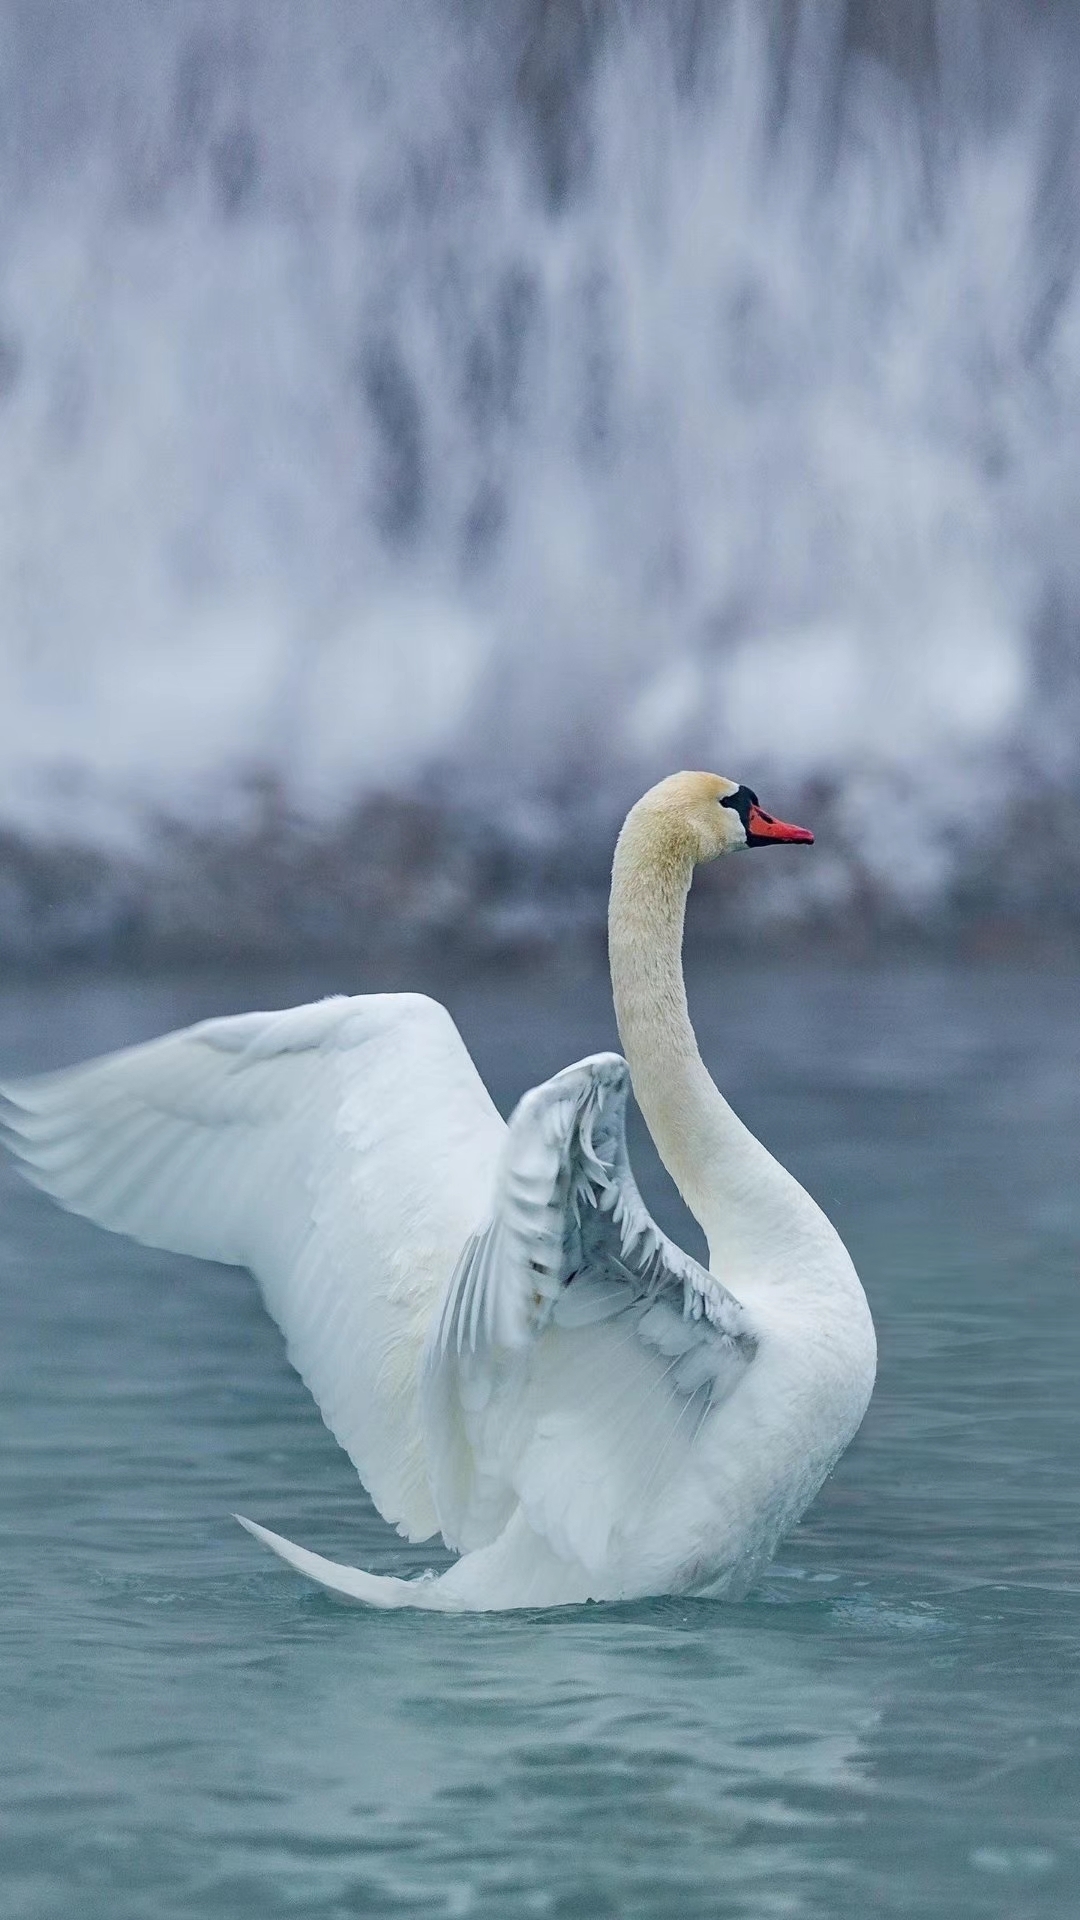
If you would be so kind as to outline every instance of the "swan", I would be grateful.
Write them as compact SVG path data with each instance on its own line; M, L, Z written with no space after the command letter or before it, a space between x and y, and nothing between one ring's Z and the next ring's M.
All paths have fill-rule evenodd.
M530 1090L504 1124L445 1008L418 993L341 996L283 1011L214 1019L74 1068L3 1086L6 1135L29 1178L69 1209L150 1245L251 1268L297 1368L384 1518L413 1542L439 1535L459 1556L447 1571L407 1581L337 1564L237 1515L252 1535L322 1587L377 1607L492 1610L618 1600L676 1592L740 1597L819 1488L861 1422L875 1381L876 1338L864 1293L841 1239L815 1202L737 1118L705 1070L689 1020L681 959L685 904L695 865L739 849L811 841L812 833L770 817L749 788L715 774L679 773L656 784L629 812L615 847L609 910L610 968L623 1057L600 1052ZM628 1162L624 1126L631 1085L664 1163L708 1238L708 1271L667 1239L645 1210Z

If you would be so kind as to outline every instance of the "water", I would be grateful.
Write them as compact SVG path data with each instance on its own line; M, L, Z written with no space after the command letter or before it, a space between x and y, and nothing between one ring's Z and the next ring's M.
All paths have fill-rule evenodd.
M246 1275L135 1249L62 1215L3 1171L0 1222L0 1481L5 1579L0 1644L0 1913L4 1920L182 1920L420 1916L862 1920L869 1914L943 1920L1067 1920L1080 1904L1080 1686L1077 1671L1080 1252L1080 1005L1075 974L728 966L702 971L691 994L707 1057L747 1118L829 1207L863 1272L881 1338L880 1381L863 1432L746 1604L676 1600L503 1618L376 1615L338 1604L265 1557L227 1516L236 1506L337 1558L405 1574L433 1560L381 1524L290 1369ZM343 982L278 975L264 980L86 981L6 989L0 1003L0 1057L8 1070L57 1063L215 1011L295 999ZM446 994L499 1101L613 1035L605 985L588 980L459 984ZM677 1231L680 1211L637 1140L634 1152L650 1202Z
M298 813L329 841L358 796L437 794L443 824L476 809L521 849L558 847L561 871L600 892L589 860L636 789L677 764L717 765L796 809L801 787L834 799L830 860L773 872L761 896L783 917L850 911L874 892L920 921L953 904L1076 912L1079 330L1076 10L1015 0L862 0L813 6L638 0L604 10L568 0L372 0L271 8L252 0L100 0L71 33L68 0L3 0L0 310L0 819L0 950L117 943L141 912L159 932L213 938L214 865L159 832L162 818L203 827L217 844L263 820L281 834ZM264 896L263 949L283 942L279 869L247 878ZM73 841L105 851L101 878L51 868L46 854Z

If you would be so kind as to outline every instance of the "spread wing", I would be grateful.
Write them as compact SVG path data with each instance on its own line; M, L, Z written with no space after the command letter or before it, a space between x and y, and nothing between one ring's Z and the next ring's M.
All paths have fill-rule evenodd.
M570 1067L524 1097L510 1120L498 1173L493 1219L466 1245L428 1342L422 1398L431 1478L442 1531L451 1543L467 1549L492 1541L519 1502L530 1525L561 1553L588 1566L606 1561L618 1530L628 1536L685 1466L708 1413L737 1388L756 1351L755 1335L743 1307L719 1281L665 1237L648 1214L630 1171L624 1134L629 1071L621 1057L604 1053Z
M28 1177L71 1210L155 1246L250 1267L327 1424L353 1461L382 1514L412 1538L427 1538L438 1526L428 1489L417 1401L420 1360L429 1324L467 1238L490 1213L493 1178L505 1129L445 1008L422 996L406 994L333 999L288 1010L214 1020L75 1068L4 1087L6 1134Z

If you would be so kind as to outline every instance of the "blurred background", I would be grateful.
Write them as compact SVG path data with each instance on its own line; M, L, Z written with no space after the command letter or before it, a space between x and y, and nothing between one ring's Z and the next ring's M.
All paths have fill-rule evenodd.
M716 909L730 938L839 940L854 950L903 935L973 951L1074 943L1080 929L1080 197L1080 14L1064 0L753 0L320 0L271 7L253 0L4 1L0 112L0 953L10 960L255 956L427 947L513 952L598 934L613 830L642 785L684 763L730 772L818 831L817 852L724 875Z

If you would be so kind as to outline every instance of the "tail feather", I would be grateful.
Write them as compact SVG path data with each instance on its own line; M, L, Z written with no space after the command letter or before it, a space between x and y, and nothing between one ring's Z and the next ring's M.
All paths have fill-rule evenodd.
M452 1610L456 1603L440 1590L439 1579L429 1574L413 1580L377 1575L334 1562L304 1548L239 1514L235 1518L243 1528L293 1568L327 1590L363 1604L382 1609L415 1608L434 1610Z

